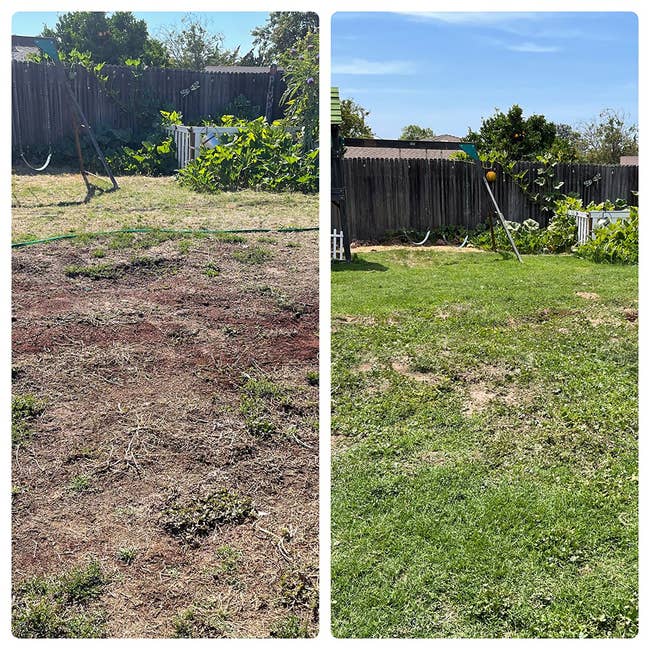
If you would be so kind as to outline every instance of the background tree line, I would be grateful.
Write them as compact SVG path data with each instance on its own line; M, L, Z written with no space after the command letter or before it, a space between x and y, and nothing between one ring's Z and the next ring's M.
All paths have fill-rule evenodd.
M551 122L542 115L533 114L526 118L521 107L515 104L506 112L496 109L492 116L482 119L481 126L478 131L469 130L463 140L475 143L480 154L499 152L503 160L534 160L539 156L550 156L558 162L578 162L602 164L618 164L621 156L638 155L638 126L629 122L623 113L611 108L604 108L598 116L575 126ZM352 99L341 99L341 109L343 122L341 131L344 137L370 138L375 137L368 121L370 112ZM432 128L411 124L403 127L399 140L436 140L436 135Z
M291 48L300 39L311 33L318 33L318 15L312 12L271 12L266 22L252 30L253 46L248 52L242 54L240 45L230 50L224 46L224 35L213 28L210 21L198 15L189 13L184 16L179 24L163 28L157 38L149 34L146 22L135 17L133 12L69 12L61 15L53 28L44 27L41 36L53 38L56 42L63 59L82 55L97 63L123 65L128 62L139 61L144 66L182 68L200 71L211 65L241 65L264 66L278 62L282 54Z

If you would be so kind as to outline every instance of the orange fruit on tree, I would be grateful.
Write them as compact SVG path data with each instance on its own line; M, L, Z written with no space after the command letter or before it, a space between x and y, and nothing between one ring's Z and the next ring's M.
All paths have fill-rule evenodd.
M496 180L497 176L496 172L494 170L490 170L486 172L486 177L489 182L493 182Z

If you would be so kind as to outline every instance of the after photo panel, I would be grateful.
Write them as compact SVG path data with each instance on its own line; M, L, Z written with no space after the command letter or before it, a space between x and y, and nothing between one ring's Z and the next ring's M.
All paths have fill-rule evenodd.
M593 638L634 637L638 631L638 444L638 19L634 13L340 13L333 14L330 100L332 105L331 313L332 457L332 632L335 637Z

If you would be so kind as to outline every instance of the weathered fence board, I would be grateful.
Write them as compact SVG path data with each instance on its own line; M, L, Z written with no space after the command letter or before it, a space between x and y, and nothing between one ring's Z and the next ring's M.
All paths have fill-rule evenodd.
M473 163L443 159L429 159L345 158L343 162L349 220L350 239L369 240L380 238L387 232L408 229L424 232L432 228L455 226L474 228L484 221L494 209ZM637 197L632 192L638 190L638 167L629 166L575 164L559 164L555 171L556 182L565 181L561 192L581 195L585 203L623 198L631 205L637 205ZM532 217L545 226L547 220L537 205L530 201L518 186L498 170L498 178L492 188L506 218L518 222ZM534 176L536 163L517 163L516 171L528 170Z
M90 123L93 128L135 129L139 119L138 108L145 99L157 109L167 108L182 112L186 123L191 123L209 115L218 116L238 95L244 95L262 116L265 110L269 78L268 74L246 72L197 72L186 70L151 68L136 72L126 66L105 66L100 74L109 76L105 83L81 66L75 66L70 74L71 85ZM49 110L52 141L55 143L72 134L72 113L66 92L58 75L63 71L50 64L14 61L11 65L17 98L12 98L12 140L16 146L17 110L21 126L21 138L24 146L39 145L48 142L47 115ZM287 86L279 76L276 80L272 120L284 116L280 99ZM188 88L197 83L198 87L183 96L180 91Z

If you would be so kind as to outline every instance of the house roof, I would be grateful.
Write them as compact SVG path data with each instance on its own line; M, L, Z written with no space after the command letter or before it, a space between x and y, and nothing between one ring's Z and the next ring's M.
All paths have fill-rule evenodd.
M239 66L235 65L231 66L220 65L218 66L206 66L204 71L207 72L230 73L240 73L269 74L270 70L270 66L265 66L261 67L257 66ZM279 68L278 68L278 73L283 71Z
M339 87L331 87L331 124L341 124L343 120L342 119L340 98L339 93Z
M633 156L620 156L619 164L623 166L638 166L639 162L639 158L637 154Z
M450 150L426 149L395 148L371 147L361 147L347 146L344 153L344 158L375 158L408 159L448 159L458 151Z

